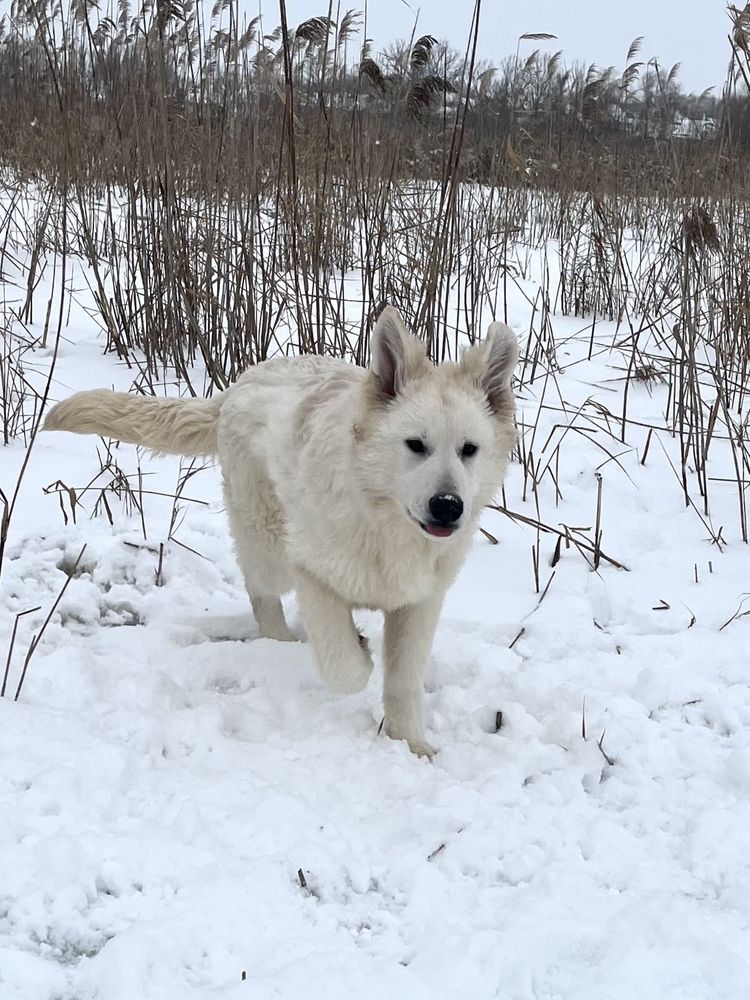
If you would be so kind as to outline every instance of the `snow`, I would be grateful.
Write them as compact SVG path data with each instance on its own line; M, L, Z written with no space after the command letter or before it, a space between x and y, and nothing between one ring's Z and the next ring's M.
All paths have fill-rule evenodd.
M435 644L427 686L427 735L441 750L431 763L377 733L382 714L378 672L364 695L336 698L318 680L307 647L258 639L229 540L215 467L189 479L173 539L168 541L173 501L180 465L119 445L112 455L134 485L143 472L144 519L109 494L114 524L92 513L96 494L83 494L76 518L64 523L58 495L42 489L58 480L82 488L99 470L96 438L40 434L23 487L0 580L0 652L4 660L16 613L41 608L20 619L5 698L0 699L0 992L1 1000L293 1000L297 998L427 1000L730 1000L748 995L750 910L750 691L747 682L750 617L732 617L749 588L747 551L738 533L736 485L714 485L710 528L723 527L720 547L695 509L686 507L676 475L680 448L666 430L656 431L643 465L647 427L628 424L625 446L604 434L588 399L622 412L622 356L609 350L615 326L597 322L597 352L587 361L591 330L585 321L552 317L561 366L554 386L540 378L520 394L519 405L528 443L540 407L536 460L552 460L562 500L546 476L535 501L514 462L504 490L507 508L556 528L594 525L599 474L602 480L602 549L628 570L602 562L596 573L572 544L551 567L557 538L488 509L483 523L498 545L480 534L446 605ZM70 315L52 395L104 384L127 388L135 374L102 352L94 325L82 305ZM666 387L631 385L628 415L664 428ZM73 577L31 660L19 700L13 701L27 647L72 571ZM510 322L528 331L534 278L528 277L510 303ZM17 442L0 453L0 484L14 484L24 450ZM380 662L381 626L377 614L357 616ZM711 474L733 475L717 445ZM540 587L536 590L530 549L538 543Z

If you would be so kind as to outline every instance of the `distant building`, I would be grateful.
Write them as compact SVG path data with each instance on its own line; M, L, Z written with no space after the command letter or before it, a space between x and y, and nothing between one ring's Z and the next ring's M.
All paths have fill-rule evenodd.
M677 111L674 117L672 135L677 138L703 139L713 136L717 130L717 122L712 118L704 114L700 116L687 116Z

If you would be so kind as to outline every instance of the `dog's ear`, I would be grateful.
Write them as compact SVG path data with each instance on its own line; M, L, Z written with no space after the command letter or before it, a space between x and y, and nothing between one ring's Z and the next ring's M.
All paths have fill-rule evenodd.
M518 342L515 334L508 326L501 322L494 322L490 324L485 341L466 350L461 360L461 366L468 375L479 384L484 391L493 412L499 413L510 399L510 387L512 375L518 360Z
M397 309L389 305L383 309L373 329L370 341L370 370L376 377L380 391L386 397L394 397L410 379L414 378L429 366L424 345L408 331Z

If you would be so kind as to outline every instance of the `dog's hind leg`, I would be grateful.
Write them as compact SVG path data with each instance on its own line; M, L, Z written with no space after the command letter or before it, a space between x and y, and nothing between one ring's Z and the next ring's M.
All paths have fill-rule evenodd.
M350 606L340 597L309 574L299 568L295 573L295 585L300 611L320 674L333 690L343 693L355 693L365 688L372 671L372 661L366 643L362 641L354 625Z
M295 637L288 628L285 617L281 599L276 596L249 593L255 619L261 636L282 641L295 641Z
M296 641L286 622L280 595L291 589L290 571L284 548L284 526L280 508L270 484L259 465L247 460L241 464L237 463L225 471L224 484L226 506L238 561L243 575L260 636L283 641Z
M251 543L252 536L241 536L235 543L238 559L243 575L260 636L281 641L296 641L296 637L290 631L286 621L280 594L290 589L284 557L275 560L272 546L268 545L268 539L262 539L266 544Z

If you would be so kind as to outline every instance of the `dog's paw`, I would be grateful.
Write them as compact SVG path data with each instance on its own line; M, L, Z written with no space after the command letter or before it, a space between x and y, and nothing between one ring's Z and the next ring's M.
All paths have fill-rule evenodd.
M423 736L410 736L400 731L394 727L390 727L386 724L385 729L386 735L390 738L396 740L402 740L406 742L411 752L419 757L431 759L436 755L437 750L426 741Z
M289 629L283 622L276 627L263 629L259 630L259 638L266 638L282 642L296 642L301 641Z
M437 753L438 750L424 740L407 740L410 751L417 756L431 760Z
M344 661L338 662L323 662L319 664L320 673L329 686L337 693L346 694L352 694L360 692L367 686L373 669L373 664L367 646L360 643L356 655L349 657Z
M343 694L353 694L361 692L367 687L372 671L372 667L366 668L362 665L353 665L338 673L333 677L329 676L325 678L334 691Z

